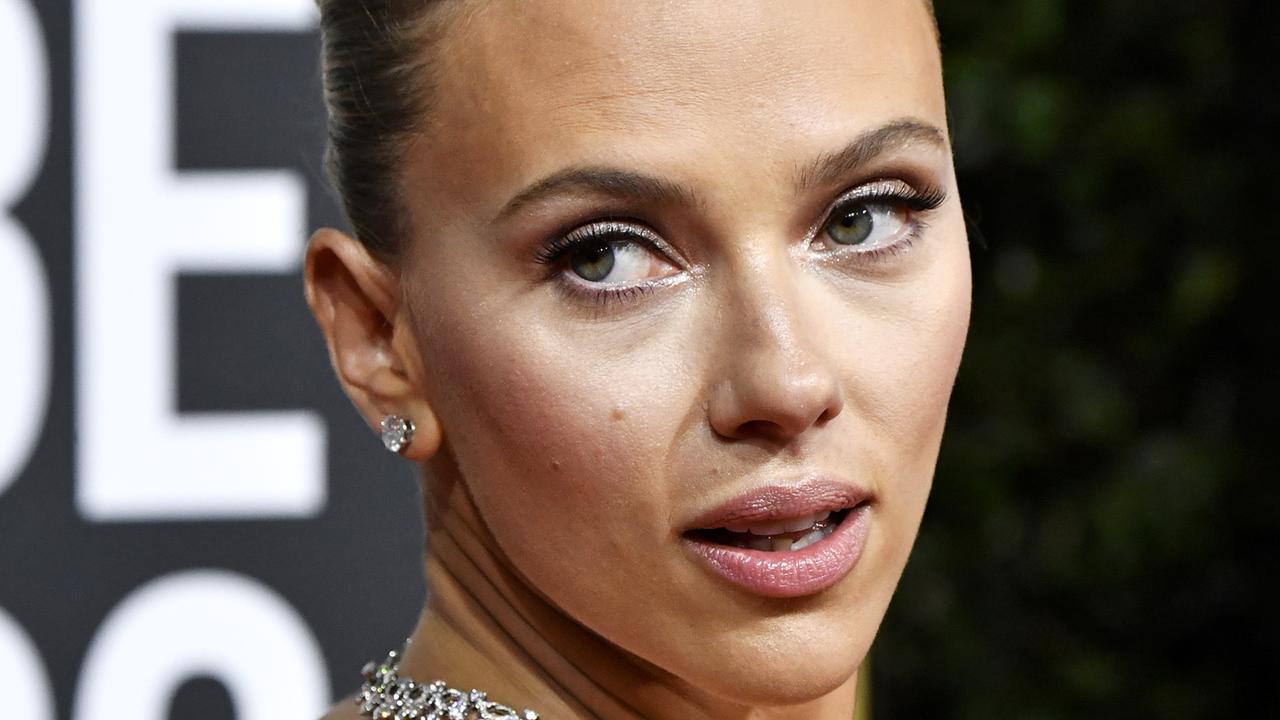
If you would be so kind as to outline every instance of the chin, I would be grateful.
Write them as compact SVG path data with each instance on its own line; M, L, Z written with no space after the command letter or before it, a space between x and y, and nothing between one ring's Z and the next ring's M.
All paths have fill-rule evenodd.
M772 706L798 705L816 700L830 694L848 683L854 678L866 655L874 635L874 629L850 627L849 622L801 623L780 619L779 627L746 637L706 643L693 661L699 666L699 671L685 675L713 695L745 704Z
M812 651L785 664L771 666L759 663L751 663L732 668L723 668L707 681L711 684L703 689L713 694L742 704L765 706L785 706L798 705L814 701L830 694L850 682L855 676L863 656L859 655L855 661L836 662L830 657L821 657L821 651Z

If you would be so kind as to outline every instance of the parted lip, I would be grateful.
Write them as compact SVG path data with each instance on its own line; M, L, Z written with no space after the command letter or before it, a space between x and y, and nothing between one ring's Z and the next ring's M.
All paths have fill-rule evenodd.
M851 482L829 476L816 476L791 484L774 484L752 489L699 515L686 526L685 532L774 520L794 518L826 511L836 511L856 506L872 498L869 491Z

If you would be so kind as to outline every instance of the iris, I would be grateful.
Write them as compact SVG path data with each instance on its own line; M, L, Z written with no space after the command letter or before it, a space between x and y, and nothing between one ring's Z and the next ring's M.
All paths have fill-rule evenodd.
M835 242L844 245L859 245L865 242L871 235L875 227L875 222L871 208L866 205L856 205L848 210L834 215L825 228L826 234Z
M570 264L574 272L580 277L590 282L602 282L612 271L616 261L614 243L610 242L590 244L582 247L572 254Z

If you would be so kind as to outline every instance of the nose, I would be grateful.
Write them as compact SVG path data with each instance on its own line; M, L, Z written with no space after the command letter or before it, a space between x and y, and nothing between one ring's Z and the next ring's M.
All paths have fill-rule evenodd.
M756 438L779 444L786 444L813 426L821 426L841 413L845 402L838 369L827 352L831 329L820 320L827 315L818 308L807 308L800 286L784 272L757 273L736 292L720 317L721 330L716 338L719 380L712 387L707 408L709 424L720 437L737 440Z

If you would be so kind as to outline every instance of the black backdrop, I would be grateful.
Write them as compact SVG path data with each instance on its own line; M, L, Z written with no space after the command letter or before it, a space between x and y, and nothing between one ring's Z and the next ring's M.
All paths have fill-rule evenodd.
M417 494L410 471L383 451L337 388L318 332L305 306L297 268L307 229L340 221L319 169L323 124L311 3L137 3L0 0L0 32L10 38L28 30L21 20L36 20L31 53L0 49L0 74L9 74L4 90L39 85L38 92L0 101L0 113L48 118L39 159L13 196L0 196L10 233L0 235L4 261L34 249L43 278L34 293L0 285L9 330L23 322L45 328L51 342L36 351L15 345L0 356L3 389L37 397L36 410L5 418L8 457L0 458L0 717L48 718L250 718L314 716L320 705L355 688L361 664L404 640L421 601ZM160 281L173 319L134 339L126 330L154 313L94 319L83 284L93 273L140 273L165 228L150 221L173 207L170 199L148 187L147 170L127 162L94 179L84 166L94 151L85 125L104 122L89 96L124 97L164 68L130 66L117 49L98 47L83 23L112 15L122 44L146 43L138 17L150 13L172 61L172 79L137 107L109 101L141 135L153 114L173 126L172 142L148 151L170 156L174 183L215 173L233 183L263 169L288 172L304 192L305 217L290 218L299 231L276 242L296 249L294 259L254 268L180 267ZM294 447L273 458L270 442L253 458L229 458L195 444L164 466L148 462L149 443L170 439L134 420L133 387L100 389L106 400L86 422L84 396L92 379L80 365L106 353L88 350L95 332L118 334L125 358L173 357L169 379L136 373L120 382L155 383L142 394L162 394L170 424L203 417L252 418L259 411L310 410L313 458L300 458ZM235 467L240 497L223 497L212 511L110 497L119 484L179 489L200 471L217 479L219 466ZM87 210L95 191L112 203L126 194L133 222L96 232L101 268L85 267ZM312 465L320 475L304 478L311 495L290 505L254 494L253 486L272 486L274 462ZM80 446L89 434L126 446L123 458L94 467ZM229 215L216 233L241 234L254 219ZM184 614L196 631L169 632L165 612ZM0 155L0 179L19 159L5 148ZM106 488L95 502L84 486L90 474ZM135 281L117 276L107 293L123 293ZM172 713L154 715L155 699L171 697ZM37 355L48 381L17 355ZM250 676L277 683L268 694ZM261 8L275 5L283 21Z

